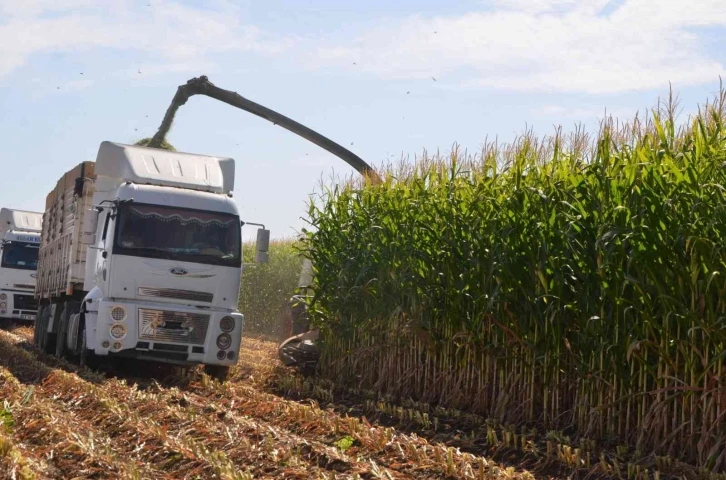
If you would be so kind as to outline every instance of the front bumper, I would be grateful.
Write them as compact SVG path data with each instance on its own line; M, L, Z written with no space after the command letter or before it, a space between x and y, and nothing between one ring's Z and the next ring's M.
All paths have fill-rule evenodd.
M0 290L0 317L18 320L31 321L35 321L37 313L37 304L35 300L33 292L27 292L8 291Z
M245 318L241 313L180 306L176 304L116 301L103 299L99 302L94 343L90 346L96 355L114 355L140 358L185 365L204 364L231 366L237 364ZM221 319L226 316L234 318L234 329L229 332L223 332L220 326ZM223 348L218 347L218 337L224 334L229 335L229 346L222 344Z

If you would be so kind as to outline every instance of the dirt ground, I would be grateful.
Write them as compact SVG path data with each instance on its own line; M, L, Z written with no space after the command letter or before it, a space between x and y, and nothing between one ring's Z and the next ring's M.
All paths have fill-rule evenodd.
M305 379L279 365L274 342L245 338L239 362L224 385L211 380L197 368L184 372L150 363L117 362L90 370L39 352L32 344L33 327L8 324L0 334L0 478L77 479L103 478L186 479L319 478L323 479L364 478L400 479L407 478L534 478L529 473L417 434L414 429L388 426L392 422L366 420L364 408L349 399L336 406L334 402L325 402L325 409L314 398L332 398L332 393L315 384L305 396Z

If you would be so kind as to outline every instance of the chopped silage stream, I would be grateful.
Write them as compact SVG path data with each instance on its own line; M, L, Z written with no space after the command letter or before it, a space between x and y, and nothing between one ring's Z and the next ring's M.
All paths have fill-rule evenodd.
M221 385L197 374L177 382L179 387L152 379L118 378L78 367L40 353L32 345L32 329L22 328L10 332L0 330L0 387L5 421L0 446L1 478L178 478L190 479L305 478L533 478L530 474L507 469L490 461L387 428L370 425L364 418L349 417L262 391L259 385L275 364L273 351L265 342L246 340L240 362L231 381Z

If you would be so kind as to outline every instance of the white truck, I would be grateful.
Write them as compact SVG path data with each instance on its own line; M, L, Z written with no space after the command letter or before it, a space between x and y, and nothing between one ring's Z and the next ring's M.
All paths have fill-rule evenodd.
M203 364L209 375L224 381L230 366L238 362L244 319L238 308L242 262L241 221L233 198L234 160L109 142L101 142L95 162L83 162L62 176L55 189L48 194L42 228L36 294L39 310L34 339L37 345L48 353L77 357L83 365L89 355L130 357L184 365ZM256 262L267 262L269 231L257 223Z
M1 208L0 213L0 239L3 243L0 247L0 318L7 318L15 320L30 321L36 320L37 306L34 294L36 279L36 274L42 217L41 213L5 208Z

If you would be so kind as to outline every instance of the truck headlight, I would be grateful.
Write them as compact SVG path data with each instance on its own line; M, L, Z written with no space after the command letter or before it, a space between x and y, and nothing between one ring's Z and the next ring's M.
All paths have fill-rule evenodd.
M120 305L115 305L117 306L112 307L110 311L110 316L114 322L120 322L125 320L127 315L126 308Z
M119 340L125 337L127 332L126 328L123 324L116 323L110 327L110 334L112 338Z
M235 326L235 322L234 318L229 316L224 316L220 321L220 327L223 332L227 332L227 333L231 332L234 328Z
M219 348L224 350L230 347L231 345L231 340L232 342L230 335L226 333L221 333L217 338L216 343Z
M0 302L0 308L5 308L7 307L7 303L5 302Z
M6 300L7 298L7 294L3 293L1 294L0 295L0 300Z

